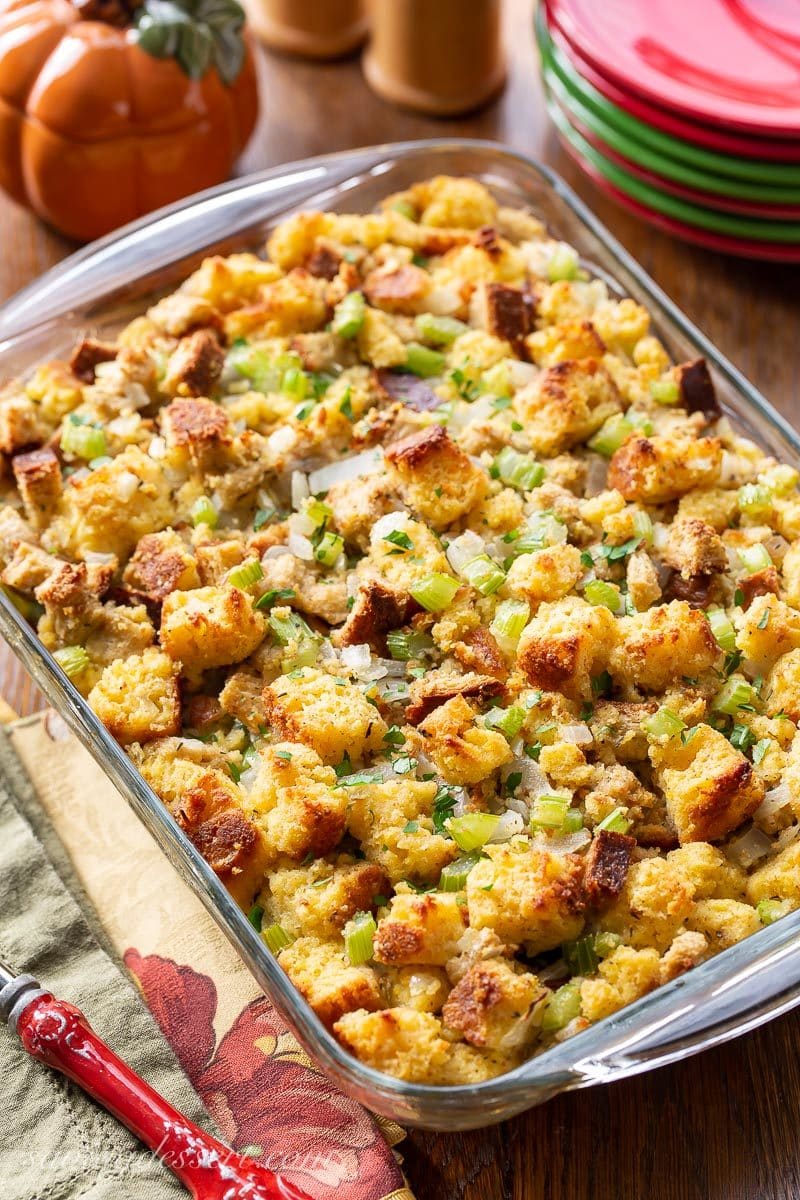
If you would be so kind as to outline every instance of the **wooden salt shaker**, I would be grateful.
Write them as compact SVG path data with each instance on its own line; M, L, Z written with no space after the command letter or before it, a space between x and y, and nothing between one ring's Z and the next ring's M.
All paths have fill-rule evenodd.
M505 63L501 42L501 0L370 0L371 41L362 61L368 84L382 97L401 106L438 116L450 116L469 111L487 102L504 85Z
M243 0L250 26L263 43L271 49L316 59L334 59L354 51L366 38L368 26L366 11L366 0Z

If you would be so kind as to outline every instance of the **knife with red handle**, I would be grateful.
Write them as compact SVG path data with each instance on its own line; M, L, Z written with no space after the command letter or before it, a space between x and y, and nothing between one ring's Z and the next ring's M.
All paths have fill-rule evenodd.
M143 1142L177 1177L197 1200L310 1200L301 1189L254 1160L238 1155L188 1119L163 1099L97 1036L79 1009L50 995L29 975L16 976L0 962L0 1017L16 1032L24 1048L36 1059L69 1077Z

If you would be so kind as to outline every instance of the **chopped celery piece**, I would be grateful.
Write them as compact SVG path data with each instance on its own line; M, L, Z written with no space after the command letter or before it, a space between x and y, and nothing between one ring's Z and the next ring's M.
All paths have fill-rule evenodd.
M716 607L708 610L706 614L713 635L720 648L726 653L733 653L736 648L736 635L734 627L730 619L722 608Z
M501 481L520 491L529 491L537 487L543 482L545 475L545 468L531 457L519 453L510 446L505 446L495 460L494 466Z
M671 406L678 404L680 397L680 390L678 382L672 378L661 378L650 382L649 390L651 398L660 405Z
M542 1032L558 1032L580 1015L581 1004L580 985L571 982L564 985L551 994L545 1007L542 1019Z
M547 267L547 276L550 283L566 280L573 280L578 277L579 267L579 260L577 252L574 248L564 243L559 243L551 255Z
M423 378L441 375L444 369L446 360L444 354L415 342L411 342L407 346L406 370Z
M601 428L587 443L589 448L606 457L610 458L634 431L635 427L628 419L619 415L607 419Z
M772 559L766 547L759 542L751 546L741 548L737 550L738 555L744 568L748 574L754 574L768 568L772 565Z
M452 601L459 586L458 579L436 572L426 576L411 588L411 595L426 611L435 612L441 611L448 607Z
M277 954L283 949L291 945L294 940L279 924L273 924L262 930L262 936L267 946L273 954Z
M729 715L735 715L741 708L752 708L757 697L756 689L743 678L731 678L724 685L717 694L712 704L712 708L716 711L725 713Z
M359 911L344 925L344 934L345 948L351 966L357 966L369 961L373 955L373 940L377 927L373 915L369 912Z
M457 892L463 890L466 884L467 876L478 861L478 855L460 857L442 868L439 884L439 890L447 892Z
M392 210L398 213L407 219L414 222L418 222L418 213L415 207L411 201L404 199L398 199L392 203Z
M83 673L89 665L89 655L84 647L76 645L64 647L55 651L53 656L67 676L71 679L75 679Z
M553 794L543 793L536 797L531 808L530 819L532 824L550 829L561 829L564 824L566 815L570 807L570 797Z
M770 512L773 506L773 494L769 487L762 484L748 483L739 488L737 499L738 505L741 511L749 515L761 514Z
M341 535L328 531L323 534L314 550L314 559L324 565L331 567L337 562L343 551L344 541Z
M491 631L503 647L507 646L511 647L515 646L530 618L530 607L528 601L516 599L503 600L498 606L490 627Z
M211 528L215 528L218 522L219 515L216 508L211 500L206 496L201 496L191 505L190 514L194 527L204 523Z
M615 586L604 581L595 579L586 584L584 588L584 597L591 604L595 606L603 606L609 609L612 613L616 613L620 608L621 596L619 591Z
M500 708L491 708L484 717L484 727L498 730L510 741L516 737L525 721L526 713L525 709L518 705L513 705L506 709Z
M397 661L407 661L421 657L424 653L432 649L434 645L433 639L429 635L415 632L392 631L386 636L387 647L391 658Z
M251 558L229 571L226 578L229 584L242 590L246 590L263 577L263 571L260 561L256 558Z
M308 386L308 378L304 372L299 367L291 366L284 371L281 383L281 391L297 400L302 400L306 397Z
M599 958L605 958L612 954L622 943L622 938L619 934L608 932L600 932L594 935L594 946L595 952Z
M505 581L505 572L486 555L480 555L466 564L462 569L461 573L468 583L484 596L488 596L498 590Z
M364 324L366 308L364 296L360 291L351 291L335 306L331 327L333 333L344 339L350 339L356 336Z
M467 324L455 318L444 316L439 316L429 313L424 313L417 316L415 324L417 333L422 339L435 345L448 345L470 328Z
M487 813L469 813L459 817L450 817L444 823L445 827L459 847L467 853L481 848L493 835L499 821L499 816Z
M594 827L596 831L606 831L626 834L631 827L632 821L628 819L625 808L620 807L616 807Z
M598 959L595 949L594 936L590 934L576 940L563 943L562 950L566 962L573 975L587 976L594 973L598 964Z
M88 460L95 459L106 455L107 451L105 435L102 429L94 425L74 422L68 417L63 426L60 441L60 446L63 452Z
M666 706L662 706L649 718L642 722L642 728L649 737L656 739L675 736L687 727L685 722Z

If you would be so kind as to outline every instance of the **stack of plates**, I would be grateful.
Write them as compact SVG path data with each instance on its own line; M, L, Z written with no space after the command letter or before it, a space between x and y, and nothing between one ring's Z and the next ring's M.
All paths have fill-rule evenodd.
M800 262L800 0L603 0L541 0L536 13L536 28L549 109L567 150L604 191L651 223L702 245L743 256Z

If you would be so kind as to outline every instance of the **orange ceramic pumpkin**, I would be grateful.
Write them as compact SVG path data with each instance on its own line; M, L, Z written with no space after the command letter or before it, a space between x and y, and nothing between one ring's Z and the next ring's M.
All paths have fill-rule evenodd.
M235 0L148 0L134 11L131 0L0 0L0 187L65 234L81 240L90 240L158 207L225 179L253 130L259 105L252 52L243 34L243 12Z

